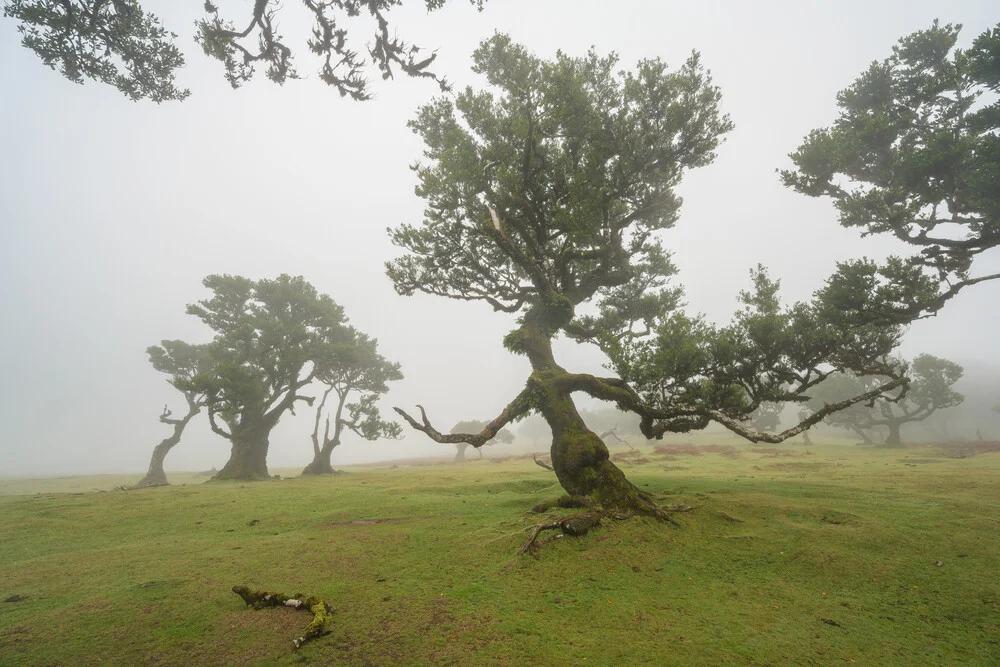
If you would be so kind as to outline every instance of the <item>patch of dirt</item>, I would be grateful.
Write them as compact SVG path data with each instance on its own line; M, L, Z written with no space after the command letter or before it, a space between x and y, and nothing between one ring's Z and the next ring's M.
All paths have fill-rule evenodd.
M702 451L697 446L690 444L685 444L681 445L674 445L670 446L664 445L654 446L654 452L661 455L670 456L677 456L681 455L698 456L702 455Z

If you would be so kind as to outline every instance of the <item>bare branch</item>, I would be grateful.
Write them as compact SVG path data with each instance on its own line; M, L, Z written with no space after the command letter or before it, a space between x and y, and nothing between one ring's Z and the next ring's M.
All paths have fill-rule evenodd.
M481 447L497 436L500 430L506 425L524 415L530 410L529 391L526 387L519 394L495 419L488 423L479 434L442 434L431 425L423 406L417 405L421 414L421 422L417 422L414 418L398 407L392 408L399 414L415 429L424 433L433 440L439 443L448 444L467 443L477 448Z

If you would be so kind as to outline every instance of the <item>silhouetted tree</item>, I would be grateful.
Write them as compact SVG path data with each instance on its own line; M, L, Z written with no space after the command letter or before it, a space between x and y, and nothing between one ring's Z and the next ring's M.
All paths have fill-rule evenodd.
M81 84L86 77L114 86L132 100L149 99L155 102L185 99L191 92L175 85L175 74L186 62L173 40L178 36L164 28L157 16L144 10L139 0L4 0L4 15L16 19L23 46L35 52L46 65L61 72L68 79ZM447 81L430 70L437 53L422 53L422 49L399 38L391 28L388 15L393 8L402 5L404 0L302 0L303 10L313 21L312 34L305 47L320 60L319 79L355 101L372 99L366 70L373 65L385 80L393 77L395 70L413 77L429 78L448 91ZM220 15L219 7L210 1L204 3L204 17L196 22L196 40L206 55L222 62L227 80L235 89L252 78L258 65L264 66L267 78L279 84L299 77L293 62L295 54L277 28L278 13L289 9L277 0L254 0L248 13L236 24ZM366 14L375 25L374 35L366 47L367 55L351 47L345 22ZM429 12L441 8L447 0L422 0ZM481 10L485 0L469 0Z
M887 428L887 436L880 446L893 447L902 445L901 428L904 424L925 420L936 412L961 404L965 397L951 387L962 377L963 370L961 366L950 361L924 354L915 358L906 370L911 379L908 390L899 397L881 398L869 404L857 404L849 408L827 416L826 421L832 425L849 429L861 436L866 444L873 444L871 433L880 428ZM882 380L872 376L861 377L843 373L832 377L818 387L811 402L811 406L818 407L819 403L862 392L877 384Z
M518 326L503 339L508 351L528 357L533 370L522 392L479 433L441 434L422 410L418 420L397 408L411 426L439 442L483 446L506 424L539 411L553 430L552 463L563 489L605 508L665 517L649 496L631 484L610 460L607 446L584 424L571 395L580 391L639 415L646 438L704 428L713 420L754 441L781 442L834 411L906 383L901 378L812 415L801 424L775 435L753 431L742 422L763 402L799 401L829 368L895 372L885 357L898 341L899 331L890 327L842 325L822 301L783 308L777 298L777 285L758 270L754 290L743 295L744 308L729 327L718 328L676 312L681 292L666 283L675 270L659 236L677 220L681 201L674 190L687 170L709 164L731 122L718 111L719 94L696 53L674 72L658 60L641 60L635 72L619 73L616 56L572 58L560 52L552 62L537 59L504 35L494 35L474 52L473 69L491 85L491 91L466 91L424 106L410 126L425 140L425 161L417 166L418 194L427 201L423 224L396 228L391 238L406 253L386 267L399 293L409 295L419 291L466 301L483 301L499 311L519 315ZM561 333L598 346L608 355L617 378L568 372L555 361L551 341ZM595 316L579 316L576 307L596 300Z
M964 287L999 278L1000 274L969 276L974 257L1000 243L1000 102L983 95L1000 91L1000 25L981 34L969 51L954 49L961 26L940 25L935 21L931 28L902 38L889 58L874 64L836 98L841 112L832 127L812 131L792 157L796 169L780 172L785 184L806 195L832 197L839 212L842 226L861 229L863 234L890 234L919 250L910 259L893 258L883 265L864 259L843 263L833 285L837 306L861 319L903 323L935 313Z
M781 426L781 416L784 406L779 403L774 403L766 402L760 404L757 408L749 417L749 421L753 428L762 432L774 432Z
M163 465L168 452L180 442L184 430L193 417L197 415L205 405L205 397L203 392L192 386L191 380L200 373L209 372L213 364L208 345L193 345L177 340L163 340L160 346L150 346L147 350L150 362L154 369L170 376L168 382L183 394L187 404L187 412L181 417L174 417L166 404L159 418L162 423L172 426L173 434L164 439L154 448L147 473L137 485L139 487L156 486L168 484Z
M284 414L293 410L296 402L304 401L311 405L314 399L297 393L315 379L319 369L315 362L322 358L328 342L346 339L344 310L326 294L320 294L305 279L282 274L276 279L255 281L239 276L210 274L202 283L214 293L211 298L189 305L187 311L199 318L216 332L211 346L215 364L211 371L192 378L190 386L204 393L212 430L232 442L230 459L217 475L216 479L257 479L269 477L266 463L270 433Z
M377 341L348 326L343 330L333 330L338 340L328 341L314 361L316 379L326 387L316 411L312 438L314 459L303 471L303 475L332 474L331 457L333 449L340 445L341 437L345 428L366 440L373 441L382 438L394 439L400 436L401 428L397 423L386 421L381 418L376 402L388 389L388 382L404 379L399 364L388 361L377 352ZM320 424L324 411L327 415L321 442L320 435ZM335 398L331 406L326 404L332 392ZM333 430L331 434L331 413L333 417ZM357 399L353 402L347 402L353 396Z
M479 431L486 427L486 422L475 420L459 421L452 429L452 433L463 433ZM514 440L514 436L508 429L500 429L495 436L488 441L484 443L484 446L492 445L499 441L505 444L511 444ZM456 452L455 461L464 461L466 451L470 444L461 442L456 444ZM482 448L478 449L480 458L482 458Z

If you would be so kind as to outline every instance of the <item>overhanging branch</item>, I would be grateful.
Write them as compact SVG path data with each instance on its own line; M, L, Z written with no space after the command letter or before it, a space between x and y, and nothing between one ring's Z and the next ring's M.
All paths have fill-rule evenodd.
M448 444L467 443L477 448L481 447L494 438L504 426L522 416L530 410L529 393L525 387L514 400L510 402L496 418L487 424L481 432L474 434L443 434L434 428L427 417L425 410L422 405L417 405L421 415L421 422L417 421L403 410L397 407L392 408L401 416L415 429L424 433L437 443Z

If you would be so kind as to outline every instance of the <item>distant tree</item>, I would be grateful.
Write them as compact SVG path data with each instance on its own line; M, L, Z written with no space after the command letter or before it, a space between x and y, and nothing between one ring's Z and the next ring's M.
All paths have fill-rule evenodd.
M157 16L144 10L139 0L4 0L4 15L16 19L23 46L35 52L48 67L60 71L67 79L81 84L86 77L114 86L132 100L149 99L155 102L185 99L191 92L175 85L175 74L186 62L174 42L177 35L164 28ZM391 79L397 70L409 76L433 79L445 91L449 84L430 70L437 53L423 54L421 49L400 39L390 27L388 13L404 0L302 0L306 15L313 19L312 36L305 45L320 60L319 79L354 100L369 100L372 96L366 75L369 65L377 68L383 79ZM239 26L221 16L217 4L204 2L205 17L195 22L196 40L207 55L223 63L226 79L235 89L252 78L258 65L265 67L267 78L279 84L299 77L293 63L293 50L278 31L277 18L287 8L277 0L255 0ZM345 22L361 15L368 15L375 25L373 40L366 46L367 56L350 47ZM429 12L441 8L447 0L422 0ZM469 0L481 10L485 0Z
M400 436L401 428L397 423L386 421L381 418L376 402L388 389L388 383L403 379L399 364L387 360L377 352L377 341L348 326L343 331L335 330L338 340L328 341L314 360L316 379L326 387L317 408L312 435L314 459L303 471L303 475L332 474L331 453L340 443L342 434L345 428L366 440L372 441L384 438L393 439ZM327 415L323 434L320 440L320 422L325 411ZM332 392L335 398L331 406L326 404ZM333 430L331 434L331 413L333 417ZM353 395L355 402L347 402Z
M842 324L822 302L783 307L776 295L778 286L760 270L735 322L721 329L677 312L681 291L667 283L675 270L661 236L679 217L678 185L685 171L708 164L731 123L718 109L720 94L696 54L674 71L658 60L642 60L634 72L621 72L616 56L574 58L559 52L553 61L540 60L502 34L482 43L473 56L473 71L484 76L491 90L466 92L425 105L410 126L425 142L425 161L417 166L418 194L427 201L423 224L393 229L391 238L405 253L388 265L388 274L401 295L423 292L460 300L485 302L499 311L518 315L518 326L504 337L505 347L529 360L533 371L520 394L480 432L441 434L422 409L417 419L398 409L411 426L441 443L484 445L505 425L539 411L553 431L552 463L562 487L572 496L588 496L597 507L667 518L648 495L630 483L609 458L608 448L583 420L571 396L579 391L638 415L646 438L702 429L714 421L754 441L778 442L798 434L833 411L905 384L905 378L894 379L867 396L854 397L813 414L801 424L774 435L748 429L743 420L763 402L799 402L828 368L896 372L884 358L900 339L894 327ZM618 377L601 377L564 370L555 360L551 340L561 333L601 347ZM594 301L591 317L577 313L577 308Z
M861 436L869 444L873 442L871 436L874 431L881 428L887 429L884 447L902 446L901 427L907 423L923 421L938 411L959 405L965 399L962 394L955 391L952 387L962 376L963 370L961 366L950 361L924 354L915 358L906 370L911 379L908 390L897 400L881 398L869 405L857 404L848 409L829 415L826 419L831 425L849 429ZM878 378L839 374L828 379L817 388L817 395L812 399L814 407L828 395L831 400L847 394L854 394L878 383Z
M766 432L775 432L781 426L781 416L784 406L779 403L766 402L760 404L755 411L749 415L749 422L757 431Z
M863 235L890 234L918 250L909 259L892 258L884 265L865 259L842 263L830 295L841 309L863 319L903 323L935 313L966 286L1000 278L1000 274L969 276L974 257L1000 244L1000 104L995 95L1000 89L1000 25L980 35L970 50L954 49L961 26L935 23L930 28L902 38L889 58L874 63L853 84L836 96L841 113L831 127L812 131L791 158L796 168L780 172L784 183L804 195L833 198L843 226L862 230Z
M452 429L452 433L463 433L479 431L486 427L486 422L474 420L459 421ZM501 429L496 435L484 444L486 446L494 444L499 441L505 444L509 444L514 442L514 436L508 429ZM455 461L464 461L466 451L470 444L461 442L456 444L456 452ZM482 458L482 450L478 449L480 458Z
M154 369L168 375L168 382L183 394L187 404L187 412L181 417L175 417L165 404L159 419L163 423L173 427L173 434L163 440L154 448L147 473L137 486L142 487L164 485L168 484L163 465L168 452L180 442L184 430L193 417L197 415L205 405L205 397L203 392L192 386L192 379L202 373L209 372L213 364L208 345L193 345L177 340L162 340L160 346L150 346L147 350L150 362Z
M323 357L327 342L345 338L345 316L341 307L302 278L282 275L276 279L255 281L239 276L210 274L202 283L214 293L211 298L189 305L187 311L199 318L216 332L212 344L215 364L210 372L200 374L184 385L204 393L211 429L232 443L230 459L217 475L216 479L260 479L268 477L266 461L271 431L286 412L294 412L295 403L302 400L312 406L314 399L298 393L316 378L318 369L315 362Z
M799 409L798 416L799 421L802 422L809 418L813 412L804 406ZM811 446L813 443L810 436L809 429L807 429L803 431L802 430L803 444Z
M538 446L540 442L551 442L552 438L552 433L550 428L543 418L536 416L531 416L524 419L517 430L517 434L523 440L528 440L531 444L532 448Z

